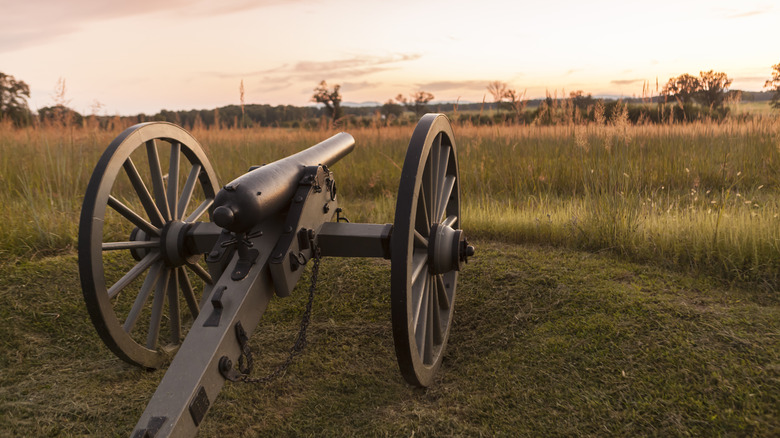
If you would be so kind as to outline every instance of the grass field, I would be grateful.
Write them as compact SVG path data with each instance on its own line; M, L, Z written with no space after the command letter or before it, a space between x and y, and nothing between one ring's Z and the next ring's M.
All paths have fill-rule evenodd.
M780 428L780 303L775 293L723 284L708 277L686 275L597 254L529 245L500 244L477 240L478 255L462 272L451 338L442 369L431 389L421 390L404 385L395 362L389 307L389 265L377 260L324 259L307 350L283 377L267 387L228 383L206 418L200 436L560 436L564 435L669 436L776 436ZM75 257L71 255L20 263L0 269L0 295L9 305L0 307L0 343L0 428L6 436L127 436L162 376L162 371L147 372L125 364L107 351L94 332L81 301ZM256 373L261 376L282 360L294 338L306 295L302 288L287 299L273 301L251 343L257 355Z
M715 123L634 126L620 121L606 125L455 127L462 188L464 230L479 250L462 275L452 335L441 374L432 389L418 390L404 385L395 365L389 316L389 265L375 260L325 260L308 350L283 378L266 389L229 384L207 416L201 435L364 436L714 435L777 436L780 425L780 119L766 116ZM0 428L12 436L126 435L163 375L126 366L102 345L88 319L81 297L74 252L80 207L86 183L100 154L117 133L85 128L44 128L17 130L3 124L0 135L0 295L8 305L0 307ZM400 169L411 132L410 126L349 129L358 142L355 152L334 166L343 208L353 222L392 222ZM336 131L253 129L195 131L223 183L246 171L249 165L270 162L323 140ZM299 292L289 299L273 301L252 341L262 369L271 369L292 343L305 294Z
M520 243L532 242L588 250L605 250L636 261L660 263L664 266L701 271L729 280L754 281L775 289L780 283L780 197L780 119L764 117L735 122L680 125L631 125L620 122L608 125L456 127L465 221L469 235ZM0 137L0 201L5 207L0 216L0 254L5 259L70 252L75 245L80 205L89 175L100 154L117 132L82 129L5 129ZM334 167L345 211L355 221L392 222L397 183L411 127L349 130L357 139L356 151ZM270 162L318 142L336 132L270 129L195 131L223 183L246 171L250 164Z

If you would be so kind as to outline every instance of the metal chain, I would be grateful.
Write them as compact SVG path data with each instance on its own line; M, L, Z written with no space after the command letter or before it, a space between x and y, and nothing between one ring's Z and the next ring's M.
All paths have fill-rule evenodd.
M238 367L241 372L240 381L248 383L258 383L266 385L284 373L292 363L294 358L302 353L307 343L307 330L310 320L313 301L318 275L320 259L320 251L315 245L312 258L314 262L312 270L308 301L300 325L298 336L285 361L279 365L274 371L263 377L249 377L253 367L253 356L247 344L246 347L242 345L242 353L239 357L238 363ZM246 356L246 366L243 364Z

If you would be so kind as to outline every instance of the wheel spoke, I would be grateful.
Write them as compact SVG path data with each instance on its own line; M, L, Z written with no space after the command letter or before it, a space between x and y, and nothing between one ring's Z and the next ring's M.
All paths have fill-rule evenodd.
M193 320L196 319L199 313L199 305L195 296L195 293L193 289L190 281L186 271L183 267L179 267L178 277L183 295L188 305L190 312L192 316Z
M179 214L177 210L178 204L178 190L180 166L180 159L181 143L173 141L171 145L167 190L167 203L170 210L171 218L176 219L180 218Z
M412 256L412 273L410 281L413 285L416 281L419 276L424 270L427 264L427 251L420 251Z
M173 344L179 344L181 337L181 329L179 305L178 292L179 287L178 274L178 269L173 269L169 272L171 276L169 280L167 289L168 297L169 323L170 329L170 342Z
M442 274L437 274L436 279L438 286L437 290L439 294L439 306L443 310L449 310L451 305L449 296L447 292L443 278Z
M423 360L423 363L426 363L425 357L426 353L429 349L429 337L430 309L431 284L430 277L426 277L425 288L425 295L422 300L421 307L419 312L420 316L415 327L415 336L418 348L418 353Z
M456 179L454 175L447 175L444 179L441 189L438 193L437 198L439 199L438 208L434 221L441 221L445 216L447 207L455 185Z
M441 317L440 300L441 292L439 289L438 274L431 279L433 290L431 293L431 317L432 347L441 344L443 339L443 336L441 324Z
M428 214L428 210L426 196L424 191L422 187L421 188L418 195L418 204L416 208L415 230L419 231L425 236L430 236L430 223Z
M441 132L433 140L428 161L431 167L431 183L428 194L432 194L429 198L431 204L430 217L433 220L437 219L434 212L438 211L439 204L439 200L436 196L441 176L439 172L440 171L439 167L441 143Z
M161 256L159 251L153 251L148 254L113 285L108 290L108 294L109 298L113 298L154 263L159 260Z
M438 172L437 187L436 189L437 193L441 193L443 185L445 179L448 174L447 170L449 163L449 155L451 150L451 146L447 145L442 148L440 146L440 153L438 165ZM441 209L441 203L438 204L439 209ZM438 199L442 202L442 197Z
M454 227L457 221L458 221L458 217L455 215L450 215L440 223L445 226Z
M421 190L425 195L427 205L426 214L428 219L430 220L433 216L435 200L434 195L434 188L435 184L434 177L434 172L432 160L433 160L431 152L426 160L421 187ZM428 225L430 226L431 222L429 220Z
M118 213L127 219L139 228L151 235L160 236L160 229L151 224L138 215L125 205L109 194L108 205L114 209Z
M433 302L434 292L430 291L428 299L427 314L425 329L425 340L422 360L424 364L432 364L433 349L434 345L433 341L434 307ZM432 283L432 279L428 280Z
M156 204L166 222L171 220L170 210L166 201L166 195L162 172L157 149L156 141L153 139L146 142L147 155L150 168L154 194L154 199L156 200Z
M102 243L102 251L123 250L135 249L150 248L159 248L159 240L154 240L152 241L134 241L112 242L106 242Z
M414 239L415 247L427 248L428 246L428 239L426 238L416 230L414 230Z
M158 283L155 292L152 307L149 330L147 337L146 347L152 350L156 349L161 323L162 313L165 300L165 294L170 278L171 270L166 268L165 269Z
M152 198L131 158L127 158L123 165L123 167L152 223L156 226L161 227L166 222Z
M191 263L187 262L186 265L202 279L208 284L213 284L212 278L210 275L203 267L196 263Z
M183 221L188 222L194 222L198 220L208 209L212 205L214 201L213 199L207 199L202 202L194 212Z
M413 326L420 351L421 354L424 341L423 336L428 312L427 308L430 285L427 276L424 280L423 285L420 291L420 295L415 302Z
M162 263L155 263L147 274L146 278L123 325L124 332L129 333L133 329L138 318L149 296L152 289L157 283L162 266Z
M186 214L186 210L192 197L197 180L201 170L201 164L194 164L190 172L183 188L182 193L177 206L178 218L181 219Z

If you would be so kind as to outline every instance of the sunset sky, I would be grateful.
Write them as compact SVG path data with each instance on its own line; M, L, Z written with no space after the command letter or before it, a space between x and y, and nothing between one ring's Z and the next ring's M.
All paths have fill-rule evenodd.
M551 92L582 90L595 95L641 95L643 81L662 85L672 76L712 69L725 72L734 80L731 88L758 91L771 75L771 66L780 62L780 50L776 45L780 6L776 0L660 0L656 1L606 0L465 1L271 0L136 0L128 3L99 0L0 0L0 71L27 82L31 88L30 109L54 105L53 93L59 77L65 79L70 106L83 114L153 114L162 109L203 109L239 103L239 83L243 78L246 103L307 105L317 83L341 84L344 102L384 102L398 94L422 90L434 93L436 101L482 101L488 81L501 80L532 98Z

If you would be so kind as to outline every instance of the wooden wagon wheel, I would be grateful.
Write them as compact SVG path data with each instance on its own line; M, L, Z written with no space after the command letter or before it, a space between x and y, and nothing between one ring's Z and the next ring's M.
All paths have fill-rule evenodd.
M128 128L115 139L101 157L90 179L83 203L80 222L78 247L80 276L87 309L100 337L115 354L127 362L149 368L159 368L182 341L188 324L197 316L199 308L198 289L208 289L212 281L210 274L198 262L202 255L182 249L182 237L191 224L201 219L210 208L219 185L216 176L199 143L182 128L168 123L144 123ZM146 187L151 183L152 193Z
M448 118L439 114L427 114L420 120L413 133L405 159L400 182L391 242L391 279L392 323L396 353L401 372L407 382L419 386L429 386L442 361L452 321L458 274L461 265L474 250L467 245L460 227L460 196L458 164L453 133Z

